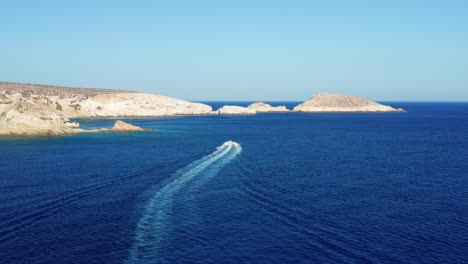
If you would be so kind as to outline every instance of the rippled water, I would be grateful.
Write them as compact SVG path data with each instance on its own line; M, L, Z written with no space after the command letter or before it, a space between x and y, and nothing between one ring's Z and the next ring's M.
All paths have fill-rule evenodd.
M159 132L89 135L82 135L69 137L0 139L0 263L324 263L459 263L468 262L468 161L468 103L392 103L408 110L406 114L261 114L254 116L225 116L130 119L132 124L157 129ZM85 127L110 127L114 120L80 120ZM212 103L215 108L222 103Z

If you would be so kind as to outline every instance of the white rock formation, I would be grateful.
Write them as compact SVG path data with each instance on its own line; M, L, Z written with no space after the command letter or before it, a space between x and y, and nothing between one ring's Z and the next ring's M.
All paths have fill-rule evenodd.
M212 110L210 106L159 95L125 91L97 89L71 88L28 84L8 83L0 82L0 135L52 135L71 134L76 132L79 124L75 122L69 122L69 118L79 117L83 118L90 117L153 116L194 115L200 115L211 114Z
M287 106L278 106L274 107L269 104L267 104L262 102L258 102L250 105L246 108L256 111L257 113L274 112L289 112L290 110L285 107Z
M226 115L249 115L256 114L256 111L245 107L238 106L234 106L226 105L214 112L215 114Z
M72 101L68 100L58 100L62 107L65 115L72 117L107 117L130 116L162 116L185 115L197 115L210 114L212 110L210 106L199 103L194 103L165 96L142 93L116 93L112 94L101 94L88 98L81 98Z
M136 126L129 124L120 120L117 120L114 125L111 131L119 132L123 132L142 131L150 131L150 129L146 129Z
M317 93L307 101L293 108L293 112L404 112L402 108L397 109L384 105L378 103L370 100L358 97L338 94Z
M112 128L104 128L87 130L78 128L74 129L73 130L70 134L74 134L93 133L102 133L119 132L143 132L154 131L151 129L138 127L120 120L117 120Z

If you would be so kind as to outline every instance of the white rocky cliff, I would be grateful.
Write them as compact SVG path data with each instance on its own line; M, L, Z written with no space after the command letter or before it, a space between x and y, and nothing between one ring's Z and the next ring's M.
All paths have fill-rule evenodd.
M256 111L258 113L278 112L289 112L290 110L285 107L287 106L278 106L274 107L269 104L267 104L262 102L258 102L250 105L246 108Z
M293 112L404 112L404 110L400 108L396 109L390 106L383 105L373 101L363 98L352 96L337 94L317 93L307 101L293 108Z
M69 118L79 117L83 118L90 117L157 116L190 115L200 115L211 114L212 110L210 106L159 95L134 92L102 89L69 88L63 87L28 84L8 83L0 82L0 135L49 135L72 134L80 124L70 122Z

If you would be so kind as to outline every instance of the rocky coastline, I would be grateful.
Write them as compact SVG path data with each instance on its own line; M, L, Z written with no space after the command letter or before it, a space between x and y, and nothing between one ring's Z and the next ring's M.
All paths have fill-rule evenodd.
M113 129L87 130L81 129L79 123L70 120L74 118L157 117L184 115L254 115L258 113L297 112L313 113L324 112L404 112L404 110L380 104L370 100L353 96L321 93L316 94L308 100L290 110L283 106L274 106L261 102L254 103L246 107L227 105L215 111L208 104L196 103L160 95L122 90L79 88L5 82L0 82L0 136L38 136L69 135L90 132L127 131L146 131L141 128L137 129L128 124L118 123Z
M105 89L77 88L28 84L0 82L0 135L7 136L30 136L67 135L83 132L78 123L69 121L73 118L114 117L151 117L185 115L202 115L211 114L212 108L207 105L159 95L136 92Z

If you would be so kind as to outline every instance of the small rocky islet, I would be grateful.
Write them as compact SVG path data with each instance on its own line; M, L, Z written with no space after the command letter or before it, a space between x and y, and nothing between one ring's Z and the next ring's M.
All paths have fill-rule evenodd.
M401 108L396 109L390 106L384 105L364 98L353 96L337 94L317 93L307 101L293 108L293 112L353 112L357 113L362 112L362 113L371 112L405 112L405 110Z
M112 129L105 129L89 130L81 129L79 123L70 120L75 118L110 117L153 117L187 115L252 115L260 113L301 112L313 113L318 112L405 112L400 108L396 109L367 99L347 95L318 93L303 103L290 110L283 106L274 106L261 102L254 103L246 107L227 105L215 111L208 105L197 103L160 95L122 90L82 88L73 88L57 86L4 82L0 82L0 136L37 136L68 135L80 133L113 132L148 131L147 129L137 127L119 120Z
M277 107L272 106L269 104L261 102L259 102L251 104L246 108L251 109L259 113L266 113L285 112L289 112L292 110L287 109L286 106L275 106Z

